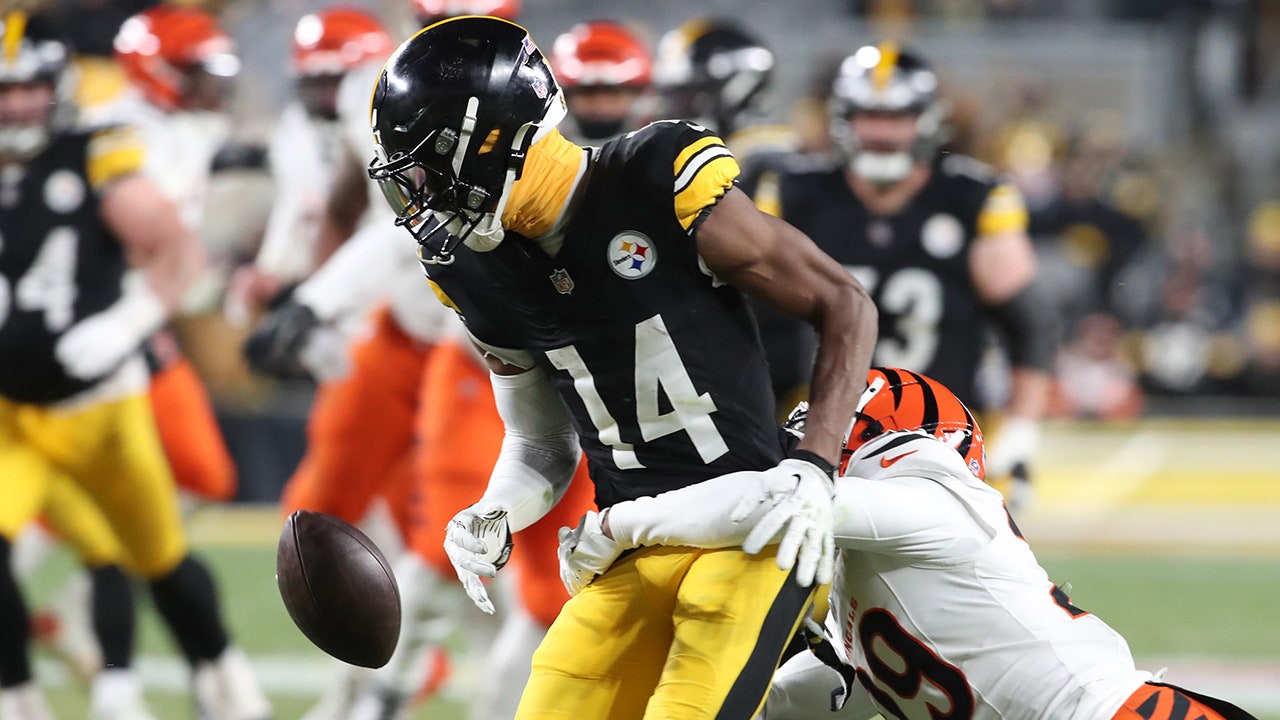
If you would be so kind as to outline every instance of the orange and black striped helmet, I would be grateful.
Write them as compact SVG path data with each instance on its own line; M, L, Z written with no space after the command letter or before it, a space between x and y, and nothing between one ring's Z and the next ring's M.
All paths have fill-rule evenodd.
M982 480L985 475L985 451L982 431L971 412L950 390L940 383L919 373L899 368L878 368L871 368L867 378L867 388L859 402L850 434L845 446L840 469L843 474L854 451L870 440L887 432L921 430L931 434L955 449L962 456L973 475Z

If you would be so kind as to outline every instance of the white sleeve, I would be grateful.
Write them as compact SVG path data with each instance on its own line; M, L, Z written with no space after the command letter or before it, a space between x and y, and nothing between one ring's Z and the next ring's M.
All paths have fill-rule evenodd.
M923 478L897 477L885 481L845 477L837 479L835 541L838 547L884 553L894 553L929 559L964 556L986 545L990 538L970 517L965 508L940 483ZM712 548L740 545L758 518L755 514L735 523L730 516L740 499L752 492L743 484L759 482L760 472L746 471L716 477L688 487L611 506L608 521L612 535L625 548L655 545L681 545Z
M510 529L514 532L524 529L544 516L560 499L569 485L581 456L577 435L571 425L568 412L544 371L536 368L519 374L507 376L491 374L496 404L505 426L504 440L484 494L478 504L503 507L507 510Z
M294 102L283 111L270 140L268 157L275 188L275 196L261 245L254 262L258 269L288 282L304 278L311 269L315 242L329 178L316 176L332 173L313 157L320 151L315 129L308 124L300 107Z
M294 298L312 309L321 320L329 321L354 313L362 313L388 295L389 283L401 267L408 265L418 267L415 245L394 224L369 221L363 224L349 240L341 245L313 275L298 287ZM427 281L422 279L425 290Z
M619 503L609 508L608 522L614 539L624 548L651 546L733 547L742 543L753 526L754 516L740 522L731 521L730 515L744 494L744 483L759 483L760 472L744 471L720 476L689 486L657 495Z
M368 62L348 71L341 80L337 92L337 110L345 138L345 142L363 167L371 161L374 155L374 142L370 119L372 95L383 66L382 59L375 62Z

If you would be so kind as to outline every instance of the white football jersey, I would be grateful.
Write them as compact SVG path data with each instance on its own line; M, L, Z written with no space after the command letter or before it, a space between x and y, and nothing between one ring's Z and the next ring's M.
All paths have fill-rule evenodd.
M341 126L337 121L318 120L309 116L298 101L287 105L278 120L268 148L269 163L276 190L275 199L255 265L261 270L288 282L295 282L310 272L314 263L315 244L337 165L346 151Z
M954 449L922 433L894 433L874 440L856 451L845 477L838 480L835 535L841 555L831 589L828 625L838 652L855 668L880 712L887 718L1006 720L1107 720L1152 674L1136 670L1126 641L1099 618L1073 606L1046 574L1007 513L1000 493L973 476ZM830 692L816 696L814 710L828 708ZM861 716L854 702L847 717ZM769 713L770 720L786 715Z
M386 302L398 326L420 342L434 343L454 320L452 312L440 304L425 277L417 256L417 245L408 232L395 224L395 217L374 181L367 182L370 204L355 234L310 278L298 288L298 297L325 319L336 320L360 316L371 307ZM374 143L369 121L369 107L372 89L383 67L380 60L354 68L345 75L338 89L339 131L346 150L364 165L373 159Z

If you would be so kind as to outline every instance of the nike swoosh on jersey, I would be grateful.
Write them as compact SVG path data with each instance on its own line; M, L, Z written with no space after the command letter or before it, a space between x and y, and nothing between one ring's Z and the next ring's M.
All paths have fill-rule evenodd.
M904 458L917 452L917 450L912 450L891 458L887 457L882 457L880 460L880 464L882 468L887 468Z

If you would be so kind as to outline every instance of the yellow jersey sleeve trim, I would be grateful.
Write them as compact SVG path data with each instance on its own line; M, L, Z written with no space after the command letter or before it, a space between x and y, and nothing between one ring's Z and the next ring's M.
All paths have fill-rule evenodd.
M1011 185L1006 184L995 187L989 194L984 205L977 218L976 228L978 237L1012 231L1025 231L1028 225L1028 213L1020 192Z
M87 149L86 168L90 185L95 191L99 191L114 181L141 171L146 160L146 151L140 133L132 128L120 127L98 131L91 136Z
M704 209L713 204L729 190L741 171L733 155L719 138L710 136L701 138L683 149L678 155L673 165L674 179L674 208L676 216L682 227L688 231Z
M440 286L434 280L427 280L430 287L441 304L460 314L462 313L457 306Z

